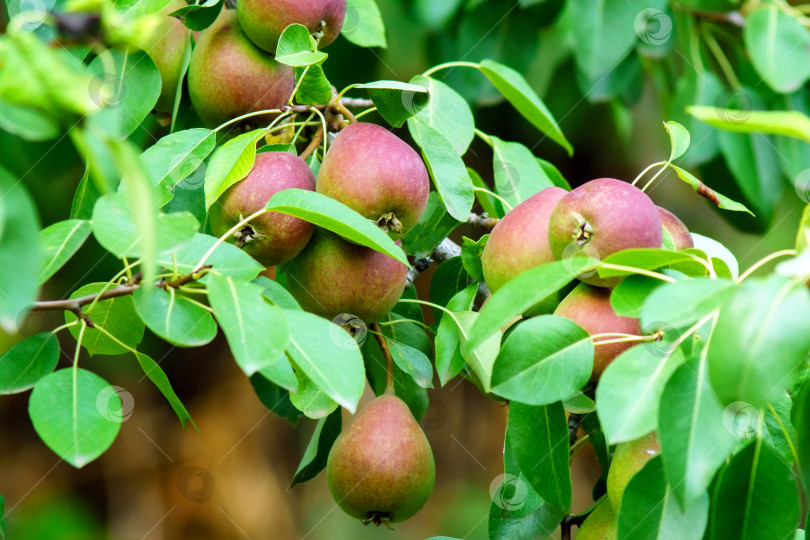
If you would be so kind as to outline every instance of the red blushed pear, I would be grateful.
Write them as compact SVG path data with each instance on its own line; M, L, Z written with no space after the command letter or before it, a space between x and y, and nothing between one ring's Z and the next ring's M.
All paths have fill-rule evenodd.
M211 228L215 236L222 236L243 219L262 209L274 194L285 189L296 188L314 191L315 179L308 165L296 155L286 152L264 152L257 154L255 163L249 174L242 180L228 189L210 208L209 217ZM269 212L256 218L229 237L227 241L240 244L247 253L265 266L273 266L290 260L303 250L313 234L314 226L303 220L283 213Z
M661 207L656 207L658 211L663 227L669 234L673 241L676 252L677 251L694 247L694 243L690 233L685 224L675 215L671 212Z
M286 266L286 274L289 290L304 309L315 314L331 320L339 314L350 313L369 323L380 321L395 305L404 291L408 269L404 264L380 252L350 242L324 229L316 228L314 235L305 249Z
M367 523L384 524L400 522L413 516L425 505L433 489L435 481L435 465L432 451L426 437L405 403L393 394L382 394L356 416L351 425L339 435L329 454L327 464L327 481L333 497L344 512Z
M592 336L605 333L616 333L638 335L642 334L638 319L618 316L610 305L610 290L581 283L561 301L554 314L568 318L576 323ZM640 342L631 341L602 345L595 345L595 355L591 381L598 380L604 370L618 355ZM616 337L595 338L595 343L616 339Z
M193 51L189 67L188 82L189 93L194 108L204 123L213 127L246 113L269 109L277 109L286 104L295 87L295 78L292 68L275 61L273 57L255 46L245 35L238 25L234 11L223 11L215 23L203 32ZM244 125L267 125L274 115L266 115L247 120Z
M319 42L320 49L334 41L341 31L346 11L346 0L243 0L237 3L238 19L247 36L260 48L270 53L275 53L279 38L286 27L295 23L305 25L311 34L321 30L323 34Z
M548 240L548 231L549 217L554 207L568 192L558 187L548 187L522 202L500 219L491 232L483 251L481 259L483 272L487 286L493 293L513 278L529 269L555 261ZM556 294L540 302L533 310L533 314L549 313L554 310L560 299Z
M662 248L662 227L657 208L645 193L626 182L609 178L600 178L586 183L564 196L553 209L549 221L549 243L555 258L559 260L577 255L587 255L594 258L603 259L618 251L634 248ZM614 286L621 278L602 279L595 272L592 276L579 278L584 282L598 286Z
M426 207L430 188L428 172L421 158L410 146L386 129L376 124L364 123L354 123L339 132L324 158L318 174L317 191L345 204L367 218L376 222L383 228L398 234L406 232L418 223Z
M144 40L144 49L154 62L160 72L162 84L159 98L154 108L157 112L168 113L172 112L185 54L188 43L188 35L189 31L179 19L169 16L170 13L188 5L181 0L173 0L159 15L160 21Z

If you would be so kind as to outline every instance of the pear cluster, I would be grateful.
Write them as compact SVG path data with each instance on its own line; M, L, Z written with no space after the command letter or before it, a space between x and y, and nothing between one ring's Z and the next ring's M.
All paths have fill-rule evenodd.
M313 190L340 201L395 235L404 234L419 221L426 207L429 191L429 175L421 158L409 145L383 127L368 123L353 123L338 133L328 150L320 167L317 180L304 160L288 152L264 152L257 155L255 165L245 178L227 190L209 211L211 229L215 236L222 236L242 220L261 209L276 192L290 188ZM288 289L304 309L331 320L342 313L350 313L369 323L379 321L392 309L404 291L408 268L400 262L382 253L353 243L298 218L270 211L252 221L228 239L241 247L258 261L268 267L284 263Z
M279 38L286 27L294 23L302 24L318 37L318 47L325 47L340 34L346 10L346 0L245 0L238 3L237 10L223 10L211 26L195 35L195 44L188 68L188 92L194 109L204 124L214 127L234 118L253 112L270 109L277 109L286 104L296 85L293 69L276 61L274 57ZM162 82L161 94L154 111L171 114L188 45L188 31L181 21L167 15L187 5L180 0L173 0L162 12L159 24L144 40L144 48L158 67ZM252 117L248 125L266 125L274 116Z
M588 182L569 192L557 187L549 187L522 202L502 218L493 229L482 254L482 268L487 285L493 293L510 280L526 270L558 260L571 260L571 271L577 271L577 258L585 256L600 260L622 250L634 248L661 248L665 245L678 250L694 247L688 228L673 214L655 205L643 191L628 183L613 178L599 178ZM610 304L611 290L622 278L603 278L593 271L578 274L579 284L546 298L534 306L526 315L553 314L569 318L592 335L610 333L639 335L641 331L638 319L618 316ZM637 343L631 341L596 346L592 380L597 380L608 364L622 352ZM594 342L609 339L599 337Z

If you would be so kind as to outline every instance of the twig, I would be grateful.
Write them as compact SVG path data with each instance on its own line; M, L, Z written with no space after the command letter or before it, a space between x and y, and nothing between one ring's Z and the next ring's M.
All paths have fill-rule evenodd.
M410 288L417 277L429 267L432 262L439 262L461 255L461 246L446 237L440 244L436 246L432 253L424 257L415 260L411 268L408 273L406 280L406 289Z
M325 110L329 105L286 105L278 108L282 112L306 113L310 112L313 107L321 111ZM374 105L373 101L365 99L351 98L342 98L338 103L345 108L347 107L356 108L366 108L373 107Z
M470 213L467 223L471 225L478 226L485 228L492 229L499 222L499 218L491 218L485 213L480 214Z
M324 133L322 125L315 134L307 147L303 151L300 155L300 158L304 160L308 159L317 149L323 141Z
M356 123L357 121L356 117L340 102L333 102L333 108L339 113L346 117L350 123Z
M372 323L371 326L374 335L384 355L386 362L386 381L385 394L394 394L393 365L393 360L385 337L382 333L381 326L377 323Z

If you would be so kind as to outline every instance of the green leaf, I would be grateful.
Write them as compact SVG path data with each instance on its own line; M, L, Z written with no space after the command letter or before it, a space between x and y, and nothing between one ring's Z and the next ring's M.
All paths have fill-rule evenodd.
M317 46L308 29L304 26L300 24L291 24L284 29L279 39L275 55L275 61L294 67L303 66L308 66L322 62L327 58L327 54L316 50Z
M252 282L261 286L263 290L263 296L275 305L283 309L302 309L298 303L288 290L284 288L281 284L265 276L260 276Z
M539 130L561 146L566 149L569 155L573 155L573 148L563 134L552 114L543 102L520 73L505 65L491 60L485 59L480 64L480 69L505 98L528 120Z
M257 396L263 405L277 415L287 420L293 428L297 427L301 412L291 403L290 394L288 391L273 383L262 375L260 371L250 377L250 381ZM302 386L299 383L299 392Z
M715 540L730 538L749 540L768 538L789 538L799 522L799 499L794 476L791 470L761 439L757 439L733 457L730 463L721 471L716 483L712 499L709 538Z
M720 307L734 292L734 284L729 280L716 280L705 278L696 278L673 283L665 283L656 288L646 299L641 310L641 319L642 327L649 332L668 327L686 328Z
M707 362L704 348L699 357L691 359L678 368L667 383L661 396L661 402L667 404L660 408L657 435L661 447L665 473L672 492L682 509L689 507L704 495L716 473L736 445L735 439L724 424L724 409L708 383Z
M493 165L495 188L498 194L514 207L545 188L553 186L545 171L528 148L520 143L503 141L496 136L487 136L493 148Z
M212 271L225 276L229 276L241 281L252 280L265 268L242 250L226 242L219 244L205 263L212 266ZM169 269L176 269L178 273L184 274L189 273L196 268L204 254L215 245L217 239L208 235L198 233L192 237L190 241L174 248L171 252L164 252L158 256L158 264ZM204 283L209 279L207 275L200 280Z
M417 75L409 81L413 84L428 88L430 98L426 106L419 111L416 116L425 123L435 129L449 140L458 155L464 155L474 137L474 119L470 107L464 98L443 82L433 78ZM418 134L414 128L412 123L408 123L409 131L418 144Z
M15 333L22 322L21 315L33 304L37 297L41 264L41 249L38 233L40 226L35 206L23 183L14 178L6 169L0 166L0 191L5 214L0 239L0 288L3 292L0 296L0 328L8 333Z
M332 87L323 70L320 65L313 65L303 68L295 68L296 78L299 79L303 77L295 97L295 101L299 104L316 105L328 104L332 97ZM317 175L317 171L313 169L313 173Z
M569 443L568 424L565 417L565 411L560 403L537 407L513 402L509 407L507 426L507 437L522 472L533 489L552 507L566 511L571 507L572 488L569 466Z
M169 380L162 368L150 357L139 352L135 354L138 362L145 374L155 385L165 397L185 428L188 421L197 429L197 427L187 410L173 389Z
M37 334L17 343L0 356L0 394L12 394L24 391L34 386L36 382L54 370L58 362L60 350L59 343L56 337L52 332Z
M571 185L563 176L559 169L551 163L540 158L535 158L540 165L551 182L555 186L567 191L571 191Z
M699 192L708 190L709 198L716 206L722 209L733 211L741 211L754 215L751 211L742 204L732 200L715 191L707 186L693 175L686 170L672 164L668 166L675 171L680 179L692 186L695 191Z
M290 341L288 352L299 369L319 388L334 401L354 414L365 385L363 358L356 341L338 325L312 314L296 310L284 310L290 329Z
M106 249L118 257L141 256L143 252L143 236L139 230L144 220L129 207L127 201L121 195L112 193L100 198L95 205L92 218L92 229L97 241ZM195 217L188 211L169 214L158 214L156 221L156 252L161 253L170 250L192 239L198 231L200 225Z
M435 191L430 191L427 206L419 223L407 233L403 240L403 247L407 253L419 258L429 255L440 242L450 234L461 222L451 216Z
M476 281L480 282L484 281L481 259L481 256L489 235L482 236L477 242L466 237L462 237L462 248L461 257L463 265L468 274Z
M128 350L97 329L99 327L103 328L127 346L134 348L141 342L144 332L144 325L135 310L132 296L120 296L99 301L92 308L89 304L83 308L85 313L93 322L95 328L87 327L84 331L82 344L91 355L98 354L114 355L126 353ZM71 294L70 299L74 299L86 296L96 295L103 290L109 290L113 286L107 287L107 283L92 283L82 287ZM77 317L72 311L65 311L65 319L68 324L76 321ZM77 339L80 332L80 325L75 325L69 328L72 335Z
M776 92L789 93L796 91L810 78L810 32L798 18L776 4L764 4L746 15L743 34L746 50L758 75Z
M381 13L374 0L347 0L346 14L341 32L344 37L352 43L361 47L387 47L385 29Z
M325 417L337 409L340 406L334 401L320 388L300 370L296 370L295 374L297 379L298 389L294 392L290 392L290 400L293 406L302 412L306 417L314 419L320 419Z
M680 348L673 351L647 344L640 344L625 351L610 363L602 375L596 390L597 413L607 439L610 444L634 440L656 429L658 421L660 397L669 378L685 359Z
M570 260L554 262L536 267L520 274L495 292L480 312L480 317L471 331L471 345L475 345L483 342L497 330L525 312L539 301L556 292L572 281L575 276L571 269L572 264ZM597 264L595 259L577 259L577 263L585 266Z
M796 430L796 449L798 456L798 468L804 489L805 494L810 493L810 385L806 380L800 391L795 394L791 414L791 422Z
M464 360L461 354L459 329L448 313L442 313L435 339L436 370L442 387L464 368ZM478 289L477 284L472 284L455 294L445 307L452 312L470 311Z
M474 194L472 181L463 161L453 147L451 142L438 131L423 121L417 116L409 120L409 127L417 134L415 138L420 144L423 156L436 188L450 215L459 221L466 221L472 208L474 200Z
M742 401L759 409L778 398L792 384L810 349L810 290L787 280L774 276L766 280L750 278L739 287L729 301L721 308L708 350L709 373L712 386L723 404Z
M152 110L159 97L161 88L161 79L159 70L149 55L143 51L128 52L116 49L105 49L88 65L87 72L92 78L89 88L91 99L103 109L94 117L100 122L116 126L118 134L123 138L133 133Z
M620 538L630 540L653 540L675 538L686 540L701 540L707 525L709 510L709 497L705 492L701 492L699 497L685 508L676 504L672 490L667 484L661 458L657 457L651 460L634 476L630 480L623 494L618 514L618 533Z
M34 387L29 400L29 413L35 430L48 447L60 457L75 467L80 468L94 460L109 448L119 432L122 419L122 402L117 390L100 377L83 369L61 369L42 378Z
M252 283L241 282L225 276L211 275L208 284L208 298L217 320L222 328L237 364L249 376L261 370L263 375L275 383L289 390L296 389L296 380L292 369L283 353L290 340L290 329L282 310L264 301L261 287Z
M697 249L708 255L712 258L711 262L720 277L722 275L720 266L725 265L731 275L725 276L736 280L739 275L739 264L736 258L731 251L719 242L711 238L695 233L691 233L692 238Z
M182 21L186 27L194 31L203 31L213 24L223 8L225 2L222 0L206 0L204 3L185 6L170 13L169 16L176 17Z
M670 162L684 155L689 148L690 142L690 134L683 126L676 122L670 121L663 124L670 138L671 146Z
M409 266L407 258L400 247L372 222L342 203L316 192L300 189L287 189L277 193L267 202L266 209L298 217L337 234L354 243L362 245L383 253Z
M689 115L686 111L690 106L713 106L722 97L725 90L723 82L711 71L700 72L688 70L677 79L676 90L671 103L670 114L671 119L682 124L691 135L691 139L697 143L690 147L683 157L683 161L690 166L702 164L712 159L719 151L716 131L704 123Z
M634 30L634 21L642 9L641 2L628 2L624 0L607 0L596 2L589 0L572 0L569 6L571 20L576 22L572 27L573 38L577 46L572 50L578 67L589 79L595 79L617 66L630 51L638 39Z
M385 80L355 86L359 89L367 89L372 100L377 108L380 115L391 125L395 127L400 127L410 118L417 114L428 105L430 98L429 90L426 86L395 81Z
M78 185L71 205L70 216L71 219L82 219L87 220L91 219L94 206L101 194L97 185L90 177L90 167L86 164L84 173Z
M419 350L389 338L386 338L393 361L403 372L412 378L417 385L424 388L433 388L432 377L433 379L433 367L427 356Z
M783 188L783 182L781 178L781 169L773 143L768 136L757 134L745 134L722 131L718 134L721 151L725 159L726 164L740 189L747 199L760 214L767 217L772 215Z
M664 284L661 280L640 275L631 275L622 280L614 288L611 293L610 298L611 307L617 315L624 317L640 318L643 305L652 292Z
M800 111L739 111L706 106L693 106L686 109L688 114L716 128L739 133L761 133L791 137L810 143L810 117ZM746 117L744 122L735 119L742 117Z
M265 134L265 129L257 129L235 137L216 149L209 162L206 171L204 187L205 195L205 209L209 209L227 189L241 180L249 173L255 163L256 149L256 144Z
M153 184L159 187L161 206L165 205L172 197L172 190L175 186L193 173L207 156L213 151L216 143L216 132L201 127L177 132L164 136L140 155L139 159Z
M317 476L326 466L329 453L341 430L342 418L339 408L318 422L289 487L290 489L297 484L309 481Z
M84 220L65 220L51 225L39 232L39 237L43 262L39 277L39 283L43 284L67 262L85 242L91 231L91 226L89 222Z
M0 98L0 128L8 132L30 141L43 141L57 138L60 134L60 129L57 119L33 108L13 105Z
M578 392L589 380L593 366L594 346L589 334L569 319L551 315L542 315L520 323L507 337L495 362L492 378L492 392L509 400L531 405L546 405L569 398Z
M215 321L209 312L189 299L179 294L171 286L164 289L157 289L149 295L143 295L143 288L136 290L133 296L135 308L138 314L149 329L163 339L174 345L182 347L197 347L207 344L216 337L217 329Z
M666 249L646 248L635 248L633 249L627 249L610 255L602 261L606 264L619 265L648 270L656 269L674 264L680 262L686 262L693 261L695 256L685 251L675 252ZM599 277L609 277L633 274L630 270L625 270L599 267Z
M465 361L477 378L484 393L489 393L491 389L491 380L493 367L498 354L502 333L499 329L487 339L472 347L469 342L472 328L479 316L479 312L467 311L456 313L455 317L459 322L460 342L460 352Z

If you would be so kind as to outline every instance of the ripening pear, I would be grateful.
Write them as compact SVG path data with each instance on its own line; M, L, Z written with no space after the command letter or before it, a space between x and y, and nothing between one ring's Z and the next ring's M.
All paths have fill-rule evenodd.
M187 5L183 0L173 0L160 13L159 22L144 39L144 49L154 62L160 73L162 83L160 96L154 108L156 112L168 113L172 112L186 49L189 45L188 38L189 30L179 19L169 16L169 14Z
M621 250L633 248L662 248L662 226L657 208L646 194L631 184L611 178L600 178L588 182L566 194L553 209L549 221L549 242L555 258L559 260L577 255L586 255L601 260ZM621 278L602 279L595 272L592 276L580 276L581 281L597 286L614 286Z
M334 41L340 32L346 11L346 0L240 0L237 4L238 19L247 36L259 47L267 52L275 54L279 38L286 27L295 23L304 25L312 35L317 31L324 32L318 44L322 48Z
M620 316L616 314L610 303L610 289L592 286L580 282L561 302L553 314L571 319L591 335L606 333L617 333L637 335L641 334L640 324L638 319ZM597 380L608 365L620 354L638 343L630 341L603 345L595 345L595 352L594 363L591 380ZM613 338L596 338L594 342L606 341Z
M530 197L515 207L499 220L492 230L482 253L481 261L485 281L490 291L494 293L507 282L529 269L555 261L548 240L548 231L549 217L553 208L562 197L568 192L558 187L548 187ZM556 293L536 304L532 311L533 315L551 313L559 302L560 298Z
M643 437L635 440L618 444L614 452L607 478L607 489L608 497L614 509L618 509L624 492L631 479L653 458L660 454L660 446L655 432L651 432Z
M189 67L188 85L191 101L197 113L204 123L213 127L246 113L269 109L276 109L286 104L295 87L295 76L291 67L276 62L273 56L256 47L245 35L238 25L234 11L223 11L213 25L203 32L193 51ZM275 115L263 115L247 120L248 125L266 125Z
M656 207L664 229L668 232L673 241L676 251L695 247L690 232L684 223L673 213L661 207Z
M408 269L404 264L380 252L350 242L324 229L317 228L306 248L286 266L287 283L291 293L305 310L331 320L343 313L350 313L369 323L380 321L395 305L404 291Z
M306 162L296 155L286 152L263 152L257 154L254 166L245 178L229 188L209 209L209 218L212 232L216 236L221 236L245 218L262 209L274 194L285 189L294 188L315 191L315 178ZM265 266L274 266L290 260L303 250L311 238L314 228L312 224L299 218L276 212L269 212L255 218L227 239L230 243L238 242L248 254Z
M327 481L333 497L344 512L367 523L384 524L403 521L415 515L425 504L432 492L435 480L435 467L433 455L427 438L405 403L393 394L383 394L372 402L356 416L350 426L339 435L329 454L327 464Z
M418 223L426 207L430 188L428 172L420 156L407 144L385 128L375 124L361 122L351 124L339 132L326 154L318 174L317 191L345 204L367 218L376 222L385 229L398 233L405 233Z
M609 501L604 501L592 511L584 521L580 527L574 540L616 540L618 536L618 525L617 521L618 517L616 512Z

